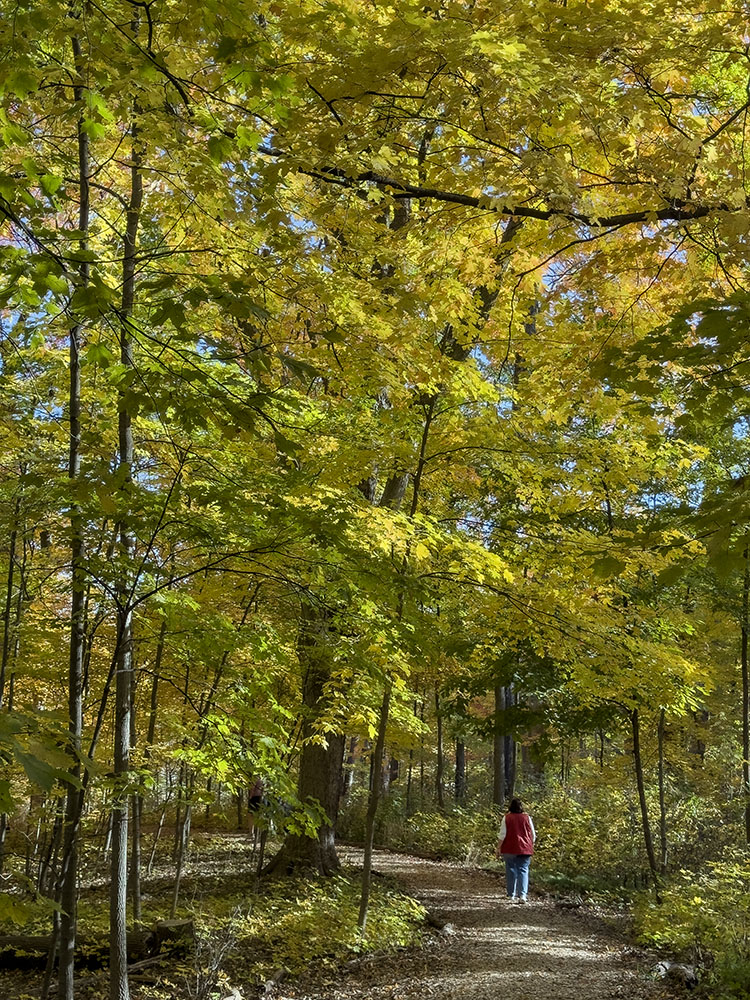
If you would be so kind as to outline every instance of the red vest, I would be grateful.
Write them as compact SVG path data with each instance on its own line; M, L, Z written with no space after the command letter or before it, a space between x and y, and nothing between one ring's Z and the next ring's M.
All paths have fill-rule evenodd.
M519 854L530 855L534 853L533 837L530 820L526 813L509 813L505 815L506 834L501 844L500 852L504 854Z

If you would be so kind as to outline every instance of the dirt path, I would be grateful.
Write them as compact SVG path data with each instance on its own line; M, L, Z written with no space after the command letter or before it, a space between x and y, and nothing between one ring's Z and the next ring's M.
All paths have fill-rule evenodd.
M312 977L293 984L281 984L277 994L285 1000L415 1000L630 1000L654 1000L667 996L662 986L648 979L621 942L596 923L532 895L525 906L512 903L505 897L503 879L450 864L427 861L403 855L378 853L374 865L376 870L397 878L430 908L431 913L451 923L453 930L420 952L397 955L391 959L359 962L334 981ZM361 852L350 850L340 852L346 864L361 865Z

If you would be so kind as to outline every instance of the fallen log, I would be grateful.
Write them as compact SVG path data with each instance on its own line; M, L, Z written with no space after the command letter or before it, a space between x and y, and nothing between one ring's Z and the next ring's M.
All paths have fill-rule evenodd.
M128 962L136 962L151 958L164 952L171 952L181 948L188 950L194 946L195 934L193 922L188 920L167 920L158 922L152 927L144 930L128 932L127 939ZM46 964L52 935L0 935L0 967L31 967ZM80 967L98 967L109 963L109 937L80 935L76 942L76 965Z

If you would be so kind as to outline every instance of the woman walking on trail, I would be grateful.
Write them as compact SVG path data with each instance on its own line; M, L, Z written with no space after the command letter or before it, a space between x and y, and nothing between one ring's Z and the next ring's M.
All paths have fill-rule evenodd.
M501 824L497 849L497 857L502 856L506 866L507 893L509 898L526 904L528 889L530 860L533 853L536 834L531 818L524 810L520 799L514 798L510 804L510 810L504 817Z

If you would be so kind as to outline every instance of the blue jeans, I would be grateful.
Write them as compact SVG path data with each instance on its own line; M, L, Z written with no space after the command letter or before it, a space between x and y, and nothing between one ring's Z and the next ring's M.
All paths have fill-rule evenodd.
M507 893L509 897L517 897L526 898L528 892L529 874L531 855L519 854L520 855L502 854L506 867Z

